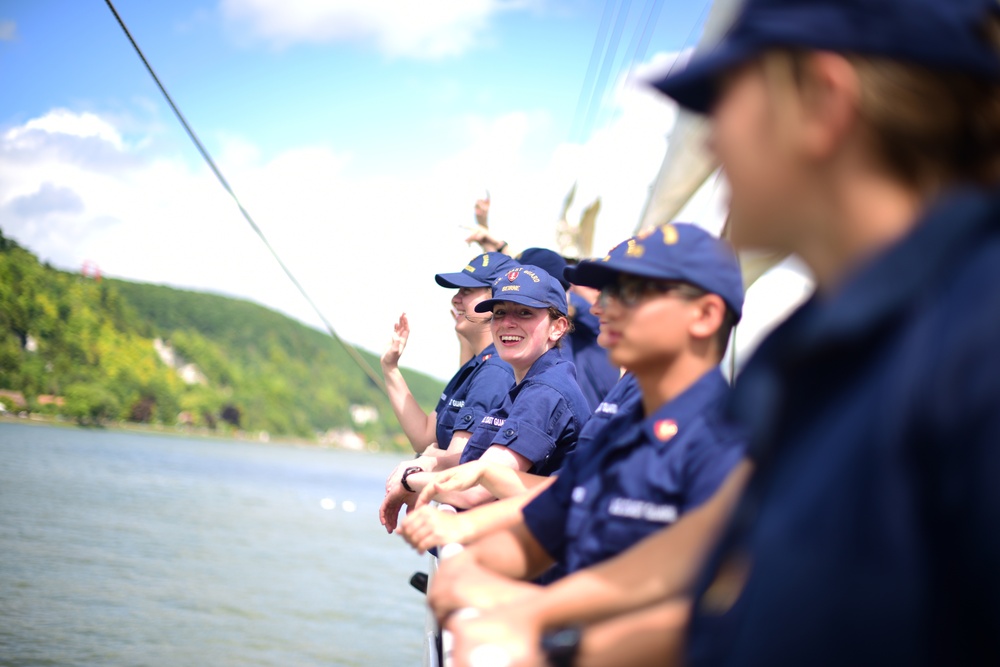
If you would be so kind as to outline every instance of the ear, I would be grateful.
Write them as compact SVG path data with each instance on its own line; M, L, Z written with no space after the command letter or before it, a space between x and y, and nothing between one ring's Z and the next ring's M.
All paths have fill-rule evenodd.
M564 317L561 317L551 322L550 327L549 341L554 343L560 340L566 333L569 327L569 323L568 319Z
M718 295L708 294L691 302L693 316L689 324L688 331L692 338L702 341L708 341L712 339L722 325L726 310L725 302Z
M843 55L827 52L818 52L807 55L803 64L801 93L802 107L802 147L808 157L822 159L829 157L844 143L844 137L848 135L857 121L860 98L860 84L857 73L852 64Z

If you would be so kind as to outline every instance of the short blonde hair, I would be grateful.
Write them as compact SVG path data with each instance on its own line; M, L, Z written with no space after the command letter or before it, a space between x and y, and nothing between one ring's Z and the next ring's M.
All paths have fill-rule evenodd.
M1000 185L1000 84L961 72L937 70L890 59L844 54L858 73L861 94L858 112L870 128L876 156L892 174L907 184L922 191L934 190L954 183L965 182L988 186ZM780 85L784 79L800 86L808 51L779 50L766 53L763 63L765 75ZM994 44L1000 59L1000 22L992 20L983 30L983 38Z

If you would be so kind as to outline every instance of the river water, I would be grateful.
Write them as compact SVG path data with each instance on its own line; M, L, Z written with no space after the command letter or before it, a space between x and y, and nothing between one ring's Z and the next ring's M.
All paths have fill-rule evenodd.
M395 536L387 536L376 518L386 475L401 458L314 448L7 423L0 424L0 665L160 666L193 665L286 666L300 665L419 666L422 652L423 596L408 585L410 575L428 564Z

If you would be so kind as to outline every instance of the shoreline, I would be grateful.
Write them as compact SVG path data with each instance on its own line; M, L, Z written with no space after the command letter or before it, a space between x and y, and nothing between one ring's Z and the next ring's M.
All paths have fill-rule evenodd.
M9 412L0 415L0 424L16 424L45 426L92 431L102 431L146 434L240 442L249 442L282 446L309 447L361 453L388 453L383 450L355 449L322 443L295 436L277 436L254 434L242 431L229 434L216 432L204 429L126 422L111 422L97 426L76 424L76 422L48 415L33 413L23 416Z

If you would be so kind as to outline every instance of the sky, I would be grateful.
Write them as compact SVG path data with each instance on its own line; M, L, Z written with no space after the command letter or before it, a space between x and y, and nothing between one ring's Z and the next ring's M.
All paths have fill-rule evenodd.
M598 255L633 233L667 146L677 109L647 85L696 44L709 0L578 1L564 0L255 0L113 0L115 7L162 82L278 255L343 339L378 354L387 346L397 316L406 311L413 330L401 363L444 380L453 373L459 355L449 306L451 292L436 285L433 274L460 270L479 249L465 244L476 198L491 195L490 227L514 248L555 247L555 225L568 191L577 184L570 221L599 196L601 200L593 252ZM291 282L206 165L131 46L104 0L2 0L0 15L0 230L58 268L75 271L95 263L103 275L246 298L320 328L321 320ZM718 199L688 214L718 224Z

